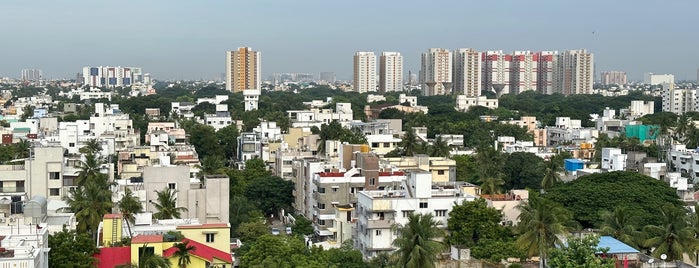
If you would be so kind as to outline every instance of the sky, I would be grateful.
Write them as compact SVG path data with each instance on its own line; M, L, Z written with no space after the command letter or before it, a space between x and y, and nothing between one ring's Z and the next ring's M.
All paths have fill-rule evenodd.
M349 1L317 0L187 0L122 0L118 1L50 0L0 0L0 77L19 77L21 69L30 68L42 69L45 78L72 78L86 66L127 66L140 67L156 79L217 79L225 70L225 51L245 46L261 52L263 77L280 72L297 72L304 73L335 72L339 79L350 79L352 75L352 57L355 51L398 51L404 56L404 73L419 71L420 55L432 47L452 49L470 47L480 51L551 50L586 49L594 53L596 72L608 70L626 71L630 80L641 80L645 72L675 74L676 80L697 79L699 36L697 32L699 1L693 0L653 1L645 0L526 1L522 0L476 1L353 0Z

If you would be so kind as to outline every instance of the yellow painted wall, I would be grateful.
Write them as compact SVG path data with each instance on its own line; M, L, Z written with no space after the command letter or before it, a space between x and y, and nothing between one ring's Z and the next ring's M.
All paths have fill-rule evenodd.
M143 243L132 243L131 246L131 263L138 263L139 259L139 252L140 248L145 244ZM160 256L162 256L163 250L166 249L163 244L165 243L161 242L158 242L156 243L146 243L148 248L149 247L153 247L154 249L154 254Z
M110 219L103 219L103 230L102 245L106 246L110 246L113 242L118 242L121 240L123 227L122 226L123 220L120 218L113 219L109 218ZM117 232L116 239L117 240L113 241L112 242L113 222L116 221Z
M191 263L186 266L188 267L206 267L206 260L202 259L197 256L190 254L190 259ZM179 258L173 255L168 260L173 268L175 267L179 267L178 264ZM216 259L214 257L214 261L211 266L215 265L219 265L219 268L221 264L226 265L226 267L231 267L231 263L224 262Z
M178 228L177 230L181 232L186 238L193 240L224 252L230 252L230 227L221 227L219 228ZM214 233L214 243L206 243L206 233Z

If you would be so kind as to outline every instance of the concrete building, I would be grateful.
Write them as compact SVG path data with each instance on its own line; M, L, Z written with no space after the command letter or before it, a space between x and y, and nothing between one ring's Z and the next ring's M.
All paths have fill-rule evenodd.
M385 157L381 158L380 163L382 167L388 167L395 170L404 171L417 170L417 169L426 171L432 174L432 179L433 183L447 183L456 181L456 161L447 157L431 157L419 154L411 157Z
M476 97L481 95L481 80L482 76L481 69L481 56L479 52L471 48L459 48L453 54L453 76L454 90L455 94L461 94L470 97Z
M217 131L233 124L233 121L229 111L228 112L228 107L225 103L216 105L216 110L214 114L205 114L204 117L203 123L214 128Z
M244 103L244 110L247 111L257 110L258 109L259 97L261 93L259 89L245 89L244 91L243 89Z
M38 69L22 69L21 72L21 80L25 82L38 82L42 80L43 79L42 70Z
M667 84L674 84L674 75L670 74L659 74L647 73L645 74L644 75L644 84L654 85Z
M240 92L246 89L261 89L261 53L257 51L253 51L250 47L240 47L236 50L226 52L226 90L234 92Z
M622 171L626 170L627 158L627 154L622 154L621 149L617 148L603 148L602 151L601 162L601 166L602 170L609 171Z
M379 93L384 94L387 92L403 91L403 58L399 52L383 52L380 57L379 80Z
M143 84L144 80L144 75L140 67L120 67L101 66L97 67L83 67L83 84L93 87L105 87L109 88L120 87L128 87L137 84Z
M605 72L601 72L601 83L604 85L626 85L627 83L627 76L626 72L620 71L603 71Z
M510 93L510 81L511 77L510 72L510 66L512 59L512 55L507 55L501 50L499 51L488 51L482 53L482 89L488 91L492 91L496 93L498 97L504 94Z
M650 101L634 100L635 101L631 101L631 104L629 108L629 113L630 119L634 119L639 118L645 115L652 114L654 114L655 107L655 103L654 101Z
M321 72L319 76L320 78L319 84L331 84L335 83L336 79L335 73L333 72Z
M400 186L381 190L365 190L358 193L358 201L356 212L358 220L356 229L355 248L361 250L365 258L372 258L383 252L390 253L395 249L392 243L398 235L392 228L397 225L402 226L408 222L408 218L412 213L432 214L439 223L439 227L446 227L449 213L455 204L473 201L476 197L465 192L462 188L455 185L433 185L430 172L416 170L409 172L406 180L402 181Z
M486 107L490 109L494 109L498 108L498 99L489 99L485 96L480 96L471 98L464 95L458 95L456 101L456 106L455 108L457 111L466 112L472 107L477 106L481 106Z
M331 109L319 109L315 108L308 110L291 110L287 111L290 121L292 127L299 128L306 128L310 129L313 125L319 128L324 124L328 124L333 121L337 121L344 125L349 124L353 119L353 112L351 107L351 103L336 103L335 112Z
M251 132L242 132L237 138L237 151L236 158L240 163L239 168L244 169L244 163L249 160L262 157L262 143L261 138L259 133Z
M699 110L697 99L697 89L692 89L684 88L686 89L675 88L675 84L663 84L662 105L662 110L665 112L671 112L679 115L687 112Z
M536 53L537 59L537 71L538 75L537 80L537 92L544 94L554 94L554 73L556 69L555 67L558 51L542 51Z
M356 52L353 57L354 61L354 68L353 90L360 93L369 92L375 92L377 84L376 81L376 55L372 52Z
M568 50L558 55L556 62L556 69L554 75L554 91L564 95L591 94L593 89L594 69L594 59L593 54L584 49L580 50Z
M671 163L668 169L669 172L679 172L684 176L696 180L699 176L699 152L694 149L687 149L686 145L674 144L668 152L668 159Z
M452 54L449 50L440 48L430 48L427 53L422 53L420 76L420 82L423 91L423 95L427 96L440 95L447 95L452 93L452 81L453 75Z
M24 267L49 268L48 262L49 252L48 235L49 231L46 224L36 224L9 226L0 226L0 243L3 249L0 253L0 267Z
M510 94L518 94L527 91L535 91L539 88L537 84L538 80L538 54L533 53L530 51L513 51L512 60L510 63Z

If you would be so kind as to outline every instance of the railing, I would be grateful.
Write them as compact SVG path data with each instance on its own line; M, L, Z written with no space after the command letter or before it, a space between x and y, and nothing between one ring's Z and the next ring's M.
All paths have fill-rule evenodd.
M385 219L383 220L378 219L374 220L367 220L367 228L370 229L384 229L391 228L395 222L393 219Z
M23 165L0 165L0 171L5 171L20 170L24 170L25 168L25 166Z
M25 187L4 187L0 188L0 193L12 193L25 192Z

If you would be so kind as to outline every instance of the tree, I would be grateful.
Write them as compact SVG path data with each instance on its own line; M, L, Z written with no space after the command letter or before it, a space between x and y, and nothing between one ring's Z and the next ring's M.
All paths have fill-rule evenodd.
M505 183L505 182L502 178L495 176L490 176L483 178L481 178L481 182L480 186L483 194L487 194L491 195L500 193L501 192L501 188Z
M505 185L504 183L505 189L524 189L528 188L533 189L538 189L541 185L540 181L544 174L544 160L532 153L522 152L515 152L505 156L505 160L503 164L503 170Z
M190 134L190 143L195 147L200 159L203 159L209 156L219 156L223 157L225 155L224 150L220 145L214 128L213 127L196 123L190 129L186 129L186 132Z
M295 236L278 236L267 234L258 238L254 244L240 258L240 268L253 267L290 267L329 267L327 265L310 258L312 255L320 257L321 255L318 248L309 249L305 244L302 238ZM315 251L313 255L311 251Z
M239 135L237 127L234 123L221 129L216 132L216 136L218 140L219 145L223 148L225 159L232 159L235 157L235 153L237 149L237 138Z
M246 188L245 193L246 198L258 204L259 209L263 211L266 215L272 214L276 214L282 210L291 211L291 206L294 201L293 191L295 187L292 181L286 180L276 176L265 176L252 179Z
M615 258L602 258L597 256L597 252L601 252L604 254L609 249L597 248L599 241L599 237L595 236L587 236L582 238L570 237L567 241L567 246L560 248L555 248L551 249L549 263L550 267L565 268L576 268L580 267L593 268L615 268Z
M438 222L434 220L432 214L420 214L416 213L409 216L406 226L396 226L399 236L393 241L393 245L398 249L393 253L398 266L407 268L434 267L437 260L437 254L441 253L445 248L444 244L438 240L444 236L444 231L438 227Z
M611 211L603 211L601 217L602 223L600 226L600 233L603 235L609 235L622 242L635 248L639 248L638 238L640 234L636 227L637 219L636 214L626 206L620 206Z
M90 139L86 141L84 146L79 149L79 152L85 154L91 155L95 155L102 151L102 146L100 142L96 139Z
M695 257L693 248L696 246L697 242L695 235L685 216L685 211L677 208L671 205L665 205L660 211L663 221L661 225L649 225L644 227L643 230L648 237L644 243L646 247L655 248L652 252L653 257L658 258L661 254L666 254L668 260L682 260L684 254L688 254L694 261Z
M270 232L269 228L262 222L256 221L252 221L250 222L245 222L240 224L236 230L236 232L241 241L245 243L254 242L257 238Z
M89 268L93 267L96 260L93 256L98 250L94 242L87 233L79 233L65 229L61 231L48 236L48 247L51 248L48 259L49 261L49 267L70 267Z
M439 136L434 140L431 151L430 156L435 157L448 157L450 154L450 148L446 141L443 140L441 136Z
M185 242L176 243L172 246L177 249L176 250L173 254L173 256L177 258L178 262L178 266L181 268L186 268L191 262L190 257L190 253L197 249L196 248L195 246L191 246L189 245L189 241L183 241Z
M558 235L567 233L568 228L566 226L572 217L569 211L557 204L549 200L543 198L534 192L530 192L528 202L517 206L521 213L518 218L520 221L516 227L521 234L517 240L517 244L526 251L528 256L540 256L540 267L546 267L546 261L548 250L556 246L564 246Z
M157 195L157 201L153 203L154 206L158 212L154 213L153 217L157 219L173 219L181 217L181 212L186 212L189 210L184 207L177 207L177 199L175 195L177 192L177 190L173 190L166 188L160 191L154 191Z
M148 245L147 243L137 249L139 253L138 264L138 268L170 268L171 266L168 260L162 256L156 255L153 251L148 249Z
M403 155L406 156L412 156L416 153L418 144L418 137L413 128L409 128L405 133L405 134L402 140L399 144L403 151Z
M297 234L304 235L310 235L314 233L314 229L311 221L307 219L302 215L298 215L295 217L295 221L292 227L292 231Z
M653 225L660 225L663 220L661 214L657 213L657 205L668 203L677 208L682 209L682 203L678 200L675 189L671 188L667 183L635 172L626 172L619 171L587 175L580 177L574 181L559 185L548 190L544 198L551 200L564 206L572 212L575 220L581 224L583 228L594 228L602 223L599 211L611 211L620 204L624 204L628 209L637 213L638 221L638 226Z
M485 199L480 198L470 202L465 201L461 204L454 206L449 214L449 219L447 225L449 232L448 242L452 245L457 245L463 247L471 247L477 245L480 239L501 239L503 234L505 233L504 228L500 223L502 220L502 215L500 211L494 208L489 207Z
M110 213L113 206L111 198L112 192L106 182L100 183L96 181L79 187L69 189L70 194L65 198L66 202L74 213L78 222L77 227L78 232L84 232L90 234L96 239L98 226L102 221L104 215Z
M100 173L102 165L104 162L101 158L94 154L90 153L85 155L85 160L81 161L80 168L78 175L75 182L77 186L83 186L89 181L100 179L100 180L105 178L100 178L106 174Z
M135 222L135 214L142 213L143 211L143 207L137 196L136 197L133 193L129 188L126 188L124 195L118 203L118 207L127 226L129 232L129 236L133 235L132 234L130 224Z

